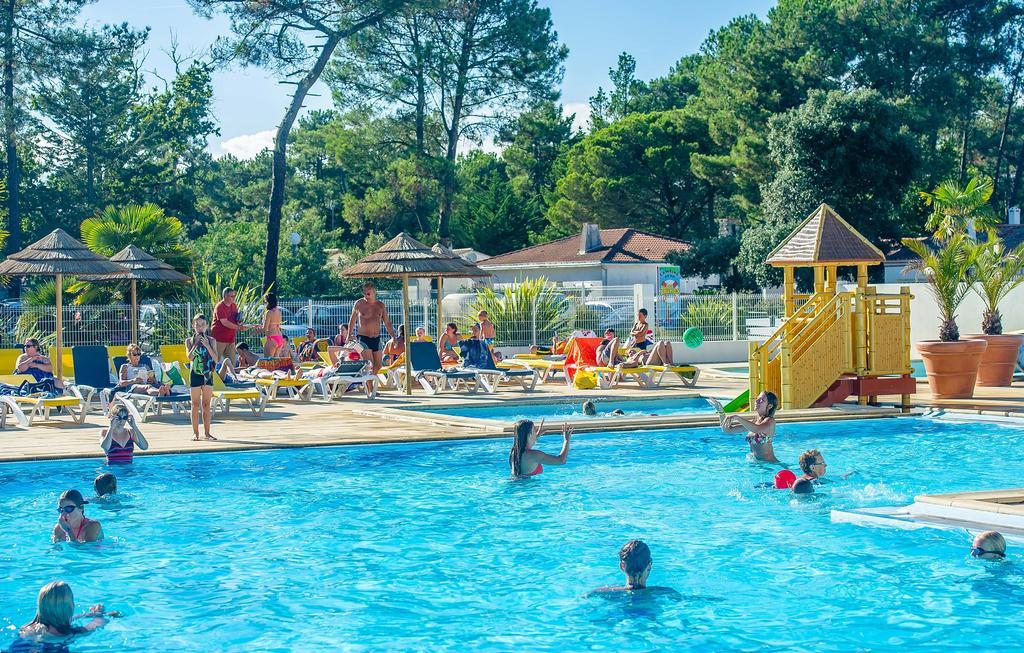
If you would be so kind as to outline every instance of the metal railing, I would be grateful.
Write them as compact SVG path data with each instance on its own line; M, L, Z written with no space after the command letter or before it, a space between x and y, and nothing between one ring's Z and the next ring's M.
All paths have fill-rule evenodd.
M454 322L464 334L482 306L488 306L497 329L499 346L520 347L549 344L554 336L563 337L576 330L590 330L600 333L609 327L626 336L644 299L633 286L596 289L555 288L539 299L524 302L506 301L504 289L496 291L497 303L485 303L477 293L447 294L442 300L441 324ZM781 297L756 294L722 294L718 295L683 295L670 299L648 298L649 321L656 339L679 340L687 328L698 327L707 341L758 339L776 330L783 312ZM101 344L115 347L127 345L131 338L129 305L76 306L63 307L63 342L66 347ZM192 315L203 313L212 318L214 306L189 303L143 303L139 308L139 343L145 351L155 351L163 344L180 343L189 334ZM307 327L313 327L318 337L332 337L349 318L354 300L302 300L281 300L285 319L284 330L289 337L302 337ZM0 305L0 348L14 347L28 337L36 337L49 346L54 342L55 307ZM435 294L411 299L409 319L412 331L421 326L435 339L438 332L438 312ZM379 294L396 328L402 321L401 293L391 292ZM240 333L237 341L261 348L262 334L257 329ZM242 314L243 323L260 323L263 309L253 309L251 314Z

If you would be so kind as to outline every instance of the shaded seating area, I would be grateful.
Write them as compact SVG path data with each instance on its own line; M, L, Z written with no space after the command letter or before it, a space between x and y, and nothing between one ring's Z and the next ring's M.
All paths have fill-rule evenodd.
M462 388L470 393L474 393L479 389L483 387L480 380L481 376L479 372L455 369L443 369L437 350L432 343L424 342L410 342L407 351L412 372L412 379L416 381L431 395L450 389L455 390ZM402 366L398 368L400 373L404 373L406 367Z

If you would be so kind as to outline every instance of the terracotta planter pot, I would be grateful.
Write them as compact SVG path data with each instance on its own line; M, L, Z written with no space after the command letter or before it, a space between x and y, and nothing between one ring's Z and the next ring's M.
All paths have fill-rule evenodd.
M934 341L920 341L916 346L923 359L932 396L936 399L972 398L981 357L988 344L983 340L964 340L952 342Z
M1021 344L1024 343L1024 335L1015 334L983 335L969 335L965 337L974 340L983 340L987 343L987 347L981 357L977 380L977 386L991 387L1010 386L1012 382L1014 369Z

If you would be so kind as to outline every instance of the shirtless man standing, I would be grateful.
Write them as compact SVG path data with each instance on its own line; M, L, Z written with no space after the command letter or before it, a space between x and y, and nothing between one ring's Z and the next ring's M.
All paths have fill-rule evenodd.
M371 362L374 374L382 368L382 353L380 325L382 320L391 338L395 338L395 332L390 321L385 305L377 299L375 284L368 282L363 285L363 297L355 302L348 326L348 333L352 334L358 315L359 325L358 341L363 345L362 358Z

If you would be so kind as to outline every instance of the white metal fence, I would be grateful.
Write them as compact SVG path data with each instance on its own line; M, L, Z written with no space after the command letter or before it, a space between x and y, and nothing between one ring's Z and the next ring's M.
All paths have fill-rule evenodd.
M550 343L555 336L563 337L577 329L588 329L599 333L611 327L625 336L635 320L636 310L648 301L649 321L657 339L678 340L687 328L698 327L708 341L758 339L777 327L782 313L781 296L753 294L685 295L669 300L647 297L633 287L604 288L599 290L563 288L554 289L545 301L520 304L504 300L502 291L495 291L499 302L485 303L478 294L459 294L444 296L440 318L443 325L453 321L464 334L482 306L490 306L491 320L496 324L498 346L517 347ZM129 305L106 305L102 306L65 306L63 316L63 341L66 346L102 344L112 346L124 346L131 340ZM180 343L189 334L191 316L201 312L212 318L213 306L192 304L143 304L139 309L139 341L145 351L156 351L161 344ZM286 336L299 337L311 326L319 337L331 337L338 332L338 325L348 323L354 301L281 300ZM49 345L54 341L55 308L4 306L0 306L0 347L12 347L34 336ZM410 300L410 328L424 327L430 335L436 338L438 318L436 295ZM402 321L401 293L389 292L380 295L396 328ZM261 331L253 330L240 334L238 340L260 348L262 341ZM245 323L260 323L263 309L241 315Z

